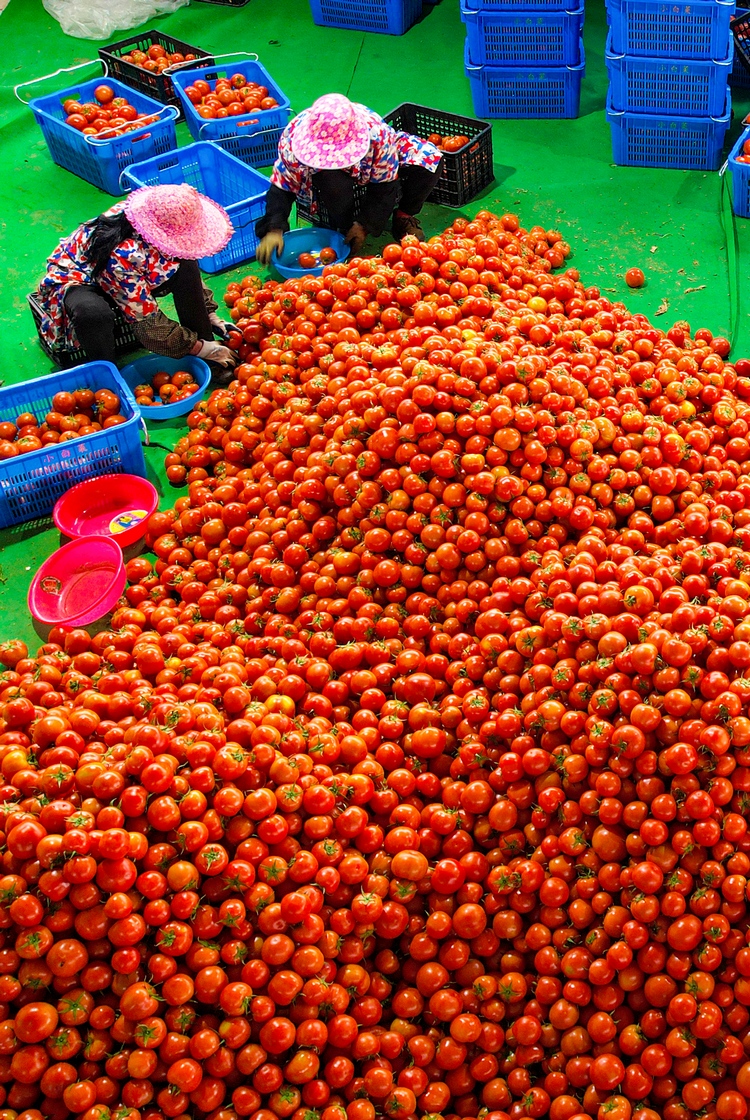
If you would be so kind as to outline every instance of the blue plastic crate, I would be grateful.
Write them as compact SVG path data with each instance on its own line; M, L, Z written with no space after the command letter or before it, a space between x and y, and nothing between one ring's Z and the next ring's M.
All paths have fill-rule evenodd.
M217 145L206 142L199 142L133 166L128 169L124 177L125 182L133 188L163 184L187 183L224 207L231 219L235 232L226 247L217 254L199 260L199 265L205 272L214 273L251 259L255 256L258 242L255 232L255 222L265 213L265 197L270 183L262 174L225 151Z
M670 168L688 170L717 170L721 161L721 152L731 116L731 100L728 94L724 113L719 117L700 118L616 112L608 101L607 117L612 133L613 162L620 165Z
M275 162L278 152L278 144L284 128L293 114L289 110L284 125L262 130L249 136L238 136L228 137L213 142L242 162L254 168L270 166Z
M508 12L488 11L477 11L461 6L461 17L466 26L469 65L499 64L505 66L513 65L576 66L581 62L581 37L585 10L582 5L574 10L545 12L536 9L516 9Z
M71 97L84 102L94 100L94 89L103 83L100 77L56 93L33 99L28 103L40 127L54 162L110 194L121 195L120 177L123 170L135 162L176 148L175 120L178 114L175 106L166 106L112 78L106 80L117 96L123 96L140 112L159 115L159 119L123 136L107 139L85 135L65 123L64 102Z
M112 473L130 473L145 477L146 473L140 438L140 414L130 390L120 376L115 366L107 362L92 362L67 371L20 383L0 389L0 421L13 420L22 412L31 412L41 421L52 408L52 398L58 392L83 388L112 390L119 396L125 423L108 429L0 462L0 529L51 514L56 500L73 485L85 479Z
M255 166L264 166L275 161L279 138L291 115L290 102L262 65L257 60L237 60L230 64L189 70L174 70L172 80L181 102L190 134L195 140L219 142L224 149L245 163ZM213 83L219 78L229 77L233 74L241 74L248 80L265 86L278 102L278 107L250 116L229 117L215 120L205 120L197 113L196 108L183 91L198 78Z
M732 57L722 62L675 59L664 59L619 55L612 52L608 40L605 58L609 79L609 92L612 108L617 111L702 117L720 117L724 111L728 81L732 68Z
M576 118L579 113L581 83L585 65L583 46L581 42L579 65L566 67L542 66L533 67L489 65L473 66L468 62L468 45L465 51L465 69L470 82L475 111L478 116L486 118Z
M735 0L671 0L667 3L656 0L608 0L607 8L610 25L610 50L616 54L688 59L722 60L731 57L730 21L735 8Z
M727 167L731 175L733 210L736 215L746 218L750 217L750 163L738 163L738 158L742 153L743 145L746 140L750 139L750 129L745 129L728 155Z
M310 0L313 21L316 25L397 35L403 35L419 18L422 11L422 0Z

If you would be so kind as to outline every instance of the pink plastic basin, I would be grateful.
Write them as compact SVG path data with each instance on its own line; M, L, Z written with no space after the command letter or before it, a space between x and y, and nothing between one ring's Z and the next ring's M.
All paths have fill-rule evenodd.
M122 552L116 541L106 536L89 536L74 540L56 551L45 561L32 580L28 596L28 606L33 617L41 623L53 626L60 625L72 628L89 624L102 618L112 609L125 588L126 576Z
M130 474L111 474L85 480L68 490L57 502L53 511L54 522L62 533L72 538L99 536L115 537L119 545L124 549L144 535L147 521L158 505L158 494L154 486L144 478Z

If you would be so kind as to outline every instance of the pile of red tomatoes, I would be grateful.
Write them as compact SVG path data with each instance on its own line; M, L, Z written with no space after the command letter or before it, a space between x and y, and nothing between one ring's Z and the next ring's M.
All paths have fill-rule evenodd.
M335 1120L745 1120L750 1089L750 938L748 934L750 756L750 363L726 363L728 343L680 323L666 333L582 284L575 269L552 275L568 253L559 235L483 212L423 244L413 240L285 284L244 282L229 294L241 361L235 381L195 408L169 467L186 472L187 493L150 520L147 540L155 558L128 561L129 586L106 631L53 632L34 658L16 641L1 647L0 754L3 858L0 898L0 1118Z

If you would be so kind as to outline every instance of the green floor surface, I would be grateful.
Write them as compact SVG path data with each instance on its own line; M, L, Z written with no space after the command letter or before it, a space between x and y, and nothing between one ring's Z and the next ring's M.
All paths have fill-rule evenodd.
M750 223L734 218L719 174L616 167L611 162L610 130L605 117L607 78L604 62L606 22L603 0L590 0L586 7L586 67L579 119L570 121L514 120L492 122L496 182L462 212L470 214L481 208L517 211L523 225L557 226L573 247L573 261L586 281L666 327L679 318L735 339L734 357L750 353L750 319L745 268L750 252ZM320 28L312 24L307 0L253 0L245 7L235 8L194 1L190 6L147 25L217 54L226 51L255 52L299 111L324 92L339 91L384 113L407 100L471 116L475 113L463 65L464 33L457 0L425 6L421 21L402 37ZM112 204L111 198L53 163L32 113L13 96L15 85L95 57L100 43L68 38L38 0L12 0L0 17L0 31L8 48L0 64L0 269L2 362L0 380L8 384L49 373L52 367L39 348L26 301L59 237ZM38 641L25 605L32 573L60 541L49 523L0 531L0 639L18 635L33 645ZM19 91L24 100L70 86L97 73L95 66L67 75L63 74ZM179 494L164 481L162 448L146 451L149 473L168 507ZM456 212L427 205L423 222L429 234L450 223ZM151 425L151 439L170 446L181 427L179 421ZM643 267L648 283L639 293L626 290L622 275L629 266ZM750 102L736 95L728 143L736 138ZM247 266L208 280L220 297L227 281L256 267ZM192 142L185 125L178 125L178 144ZM110 43L136 32L113 34Z

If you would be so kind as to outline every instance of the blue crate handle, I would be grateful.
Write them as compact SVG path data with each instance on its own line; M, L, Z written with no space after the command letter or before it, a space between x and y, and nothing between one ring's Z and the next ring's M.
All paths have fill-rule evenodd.
M97 64L101 65L103 72L103 77L107 77L109 72L106 61L102 59L94 59L66 68L61 68L49 74L45 75L17 84L14 88L14 93L16 97L22 104L29 105L20 95L18 91L26 87L56 76L63 73L69 73L90 65Z
M85 141L93 146L110 144L114 140L118 140L124 137L133 135L142 128L148 128L152 125L144 125L136 130L131 130L118 136L113 136L105 137L86 135L83 137ZM166 105L156 113L148 115L159 118L165 113L164 119L171 119L176 120L179 116L179 110L174 106L170 105ZM157 124L156 119L150 124Z
M259 56L251 52L240 51L236 52L229 52L212 55L214 63L220 58L241 57L249 61L259 61ZM197 69L196 63L203 60L190 60L173 64L165 69L163 73L170 73L180 69ZM211 69L213 64L208 64L202 68Z
M252 131L252 126L261 122L257 119L253 119L248 121L246 125L241 125L238 123L232 122L237 128L246 127L250 130L247 134L237 133L222 139L235 139L239 136L246 135L254 138L263 132L272 130L270 126L265 128ZM198 132L201 139L205 128L216 123L215 120L207 120L203 125L199 126Z
M134 186L130 181L129 183L128 174L129 168L125 168L120 174L118 181L120 188L123 193L128 193Z
M282 126L278 125L268 125L247 134L247 136L255 139L261 136L265 133L270 133L281 130L287 126ZM208 141L221 147L223 141L232 141L243 138L243 134L237 133L230 136L221 137L214 141ZM216 121L207 121L206 124L201 126L199 130L201 133L204 127L209 124L214 124Z
M693 118L691 119L705 122L710 121L716 124L722 124L729 120L729 115L731 112L731 103L727 102L725 115L721 117L710 115L704 118ZM607 115L612 118L619 117L637 118L638 114L627 110L616 110L612 108L608 100L607 109ZM692 118L677 118L672 119L683 122ZM669 116L663 115L662 120L669 120ZM646 114L653 116L659 116L659 114Z

